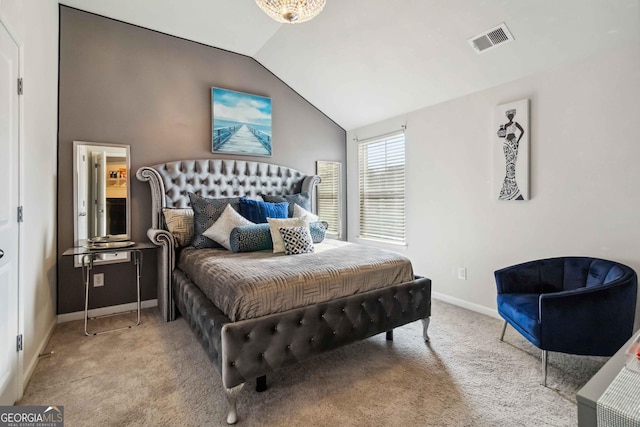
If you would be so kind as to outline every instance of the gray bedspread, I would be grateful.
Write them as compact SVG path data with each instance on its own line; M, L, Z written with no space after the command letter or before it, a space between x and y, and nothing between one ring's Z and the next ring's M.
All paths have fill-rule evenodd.
M410 260L396 253L366 246L328 240L316 246L316 253L288 256L267 251L235 253L221 249L185 249L180 256L179 267L202 291L207 297L233 321L248 319L305 306L413 280L414 276Z

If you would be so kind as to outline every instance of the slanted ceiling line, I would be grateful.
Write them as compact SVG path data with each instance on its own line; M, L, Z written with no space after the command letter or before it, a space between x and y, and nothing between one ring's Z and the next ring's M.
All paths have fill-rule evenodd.
M278 76L253 57L243 54L203 43L160 31L134 24L124 21L84 10L71 6L60 3L60 8L64 7L110 20L142 29L189 42L197 44L210 48L245 57L253 60L282 83L293 92L341 129L346 133L346 130L329 116L300 94Z

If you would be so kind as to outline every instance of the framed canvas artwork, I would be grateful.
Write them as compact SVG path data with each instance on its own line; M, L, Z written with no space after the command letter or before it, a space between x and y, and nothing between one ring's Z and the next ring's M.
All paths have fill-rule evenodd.
M214 87L211 91L212 107L212 152L217 153L259 156L272 156L271 119L271 98L228 90Z
M495 114L493 135L494 147L494 166L495 176L494 195L498 200L511 201L529 200L529 142L530 138L529 117L529 99L524 99L519 101L501 105L496 108Z

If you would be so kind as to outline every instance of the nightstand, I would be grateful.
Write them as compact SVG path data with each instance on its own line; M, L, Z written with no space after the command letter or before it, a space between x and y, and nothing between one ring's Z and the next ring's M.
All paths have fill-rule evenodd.
M137 243L124 247L111 247L95 249L91 249L84 247L74 247L67 250L61 255L66 256L77 256L81 258L82 264L82 268L85 290L84 327L84 331L87 336L96 335L119 330L131 328L140 324L141 297L140 288L140 284L141 270L144 250L156 249L158 247L151 243ZM88 317L89 296L89 292L91 281L91 271L97 256L107 253L130 253L132 261L136 264L136 280L135 282L137 290L137 319L136 323L123 327L93 332L88 332L89 315ZM106 316L97 316L90 319L93 319Z

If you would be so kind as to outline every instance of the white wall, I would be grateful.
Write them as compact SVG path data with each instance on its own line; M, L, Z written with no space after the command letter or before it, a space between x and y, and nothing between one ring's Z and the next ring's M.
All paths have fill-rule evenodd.
M357 147L353 137L364 138L398 129L406 122L408 255L413 261L415 272L432 279L434 292L453 302L490 314L496 315L494 270L531 259L568 255L583 255L618 260L640 272L640 134L640 44L555 69L461 98L348 132L348 184L349 240L354 240L358 232ZM492 122L495 106L523 98L530 98L531 157L530 168L531 200L523 202L498 202L493 192L493 152L495 144L500 144ZM458 266L468 268L468 280L456 279Z
M3 0L0 4L0 15L17 36L22 47L22 75L24 79L24 95L22 99L23 134L21 152L22 173L21 178L21 199L25 214L21 234L21 252L22 260L20 293L23 304L20 329L24 335L23 372L25 385L37 361L37 357L55 325L56 251L55 245L56 237L55 217L56 199L57 108L58 14L58 0Z

